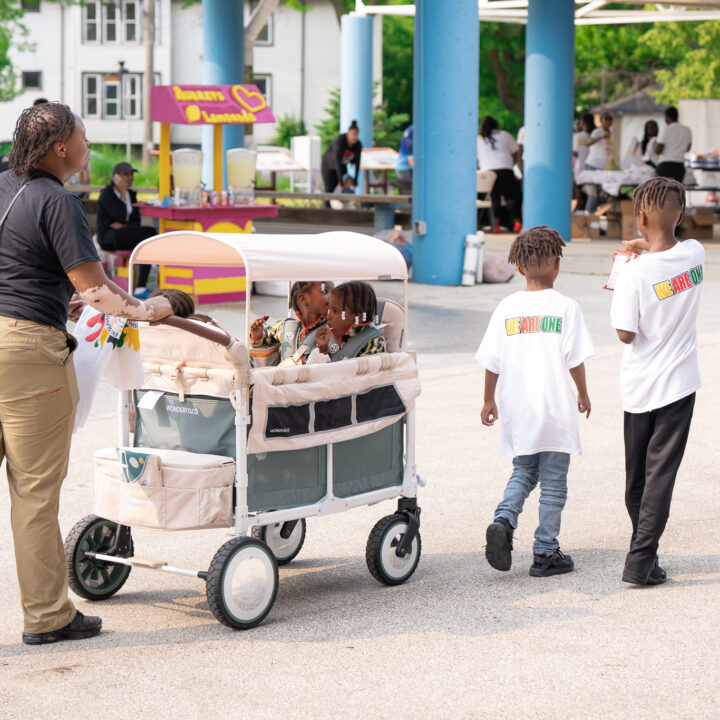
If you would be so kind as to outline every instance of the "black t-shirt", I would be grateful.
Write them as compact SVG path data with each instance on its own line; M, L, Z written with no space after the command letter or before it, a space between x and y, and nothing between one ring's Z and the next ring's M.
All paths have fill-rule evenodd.
M101 191L98 202L97 223L97 233L101 243L105 241L106 234L114 229L110 227L112 223L118 222L130 226L141 226L141 217L139 208L134 205L137 201L136 191L129 189L130 202L133 206L130 216L128 217L126 203L116 195L114 188L111 182ZM112 236L108 239L112 240Z
M41 171L35 171L27 186L13 205L0 231L0 315L29 320L64 330L67 324L69 303L74 290L66 273L84 262L99 261L81 201L68 192L56 177ZM0 219L23 183L12 171L0 174Z
M329 167L335 169L339 183L347 172L347 164L352 163L354 166L354 181L357 182L361 159L362 145L359 140L355 144L352 148L348 145L347 138L347 134L341 134L335 138L324 153L322 160Z

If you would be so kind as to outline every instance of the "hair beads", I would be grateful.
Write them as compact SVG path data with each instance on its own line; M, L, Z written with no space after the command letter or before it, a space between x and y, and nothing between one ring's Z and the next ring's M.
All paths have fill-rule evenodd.
M341 313L341 318L342 320L346 320L346 314L344 310Z

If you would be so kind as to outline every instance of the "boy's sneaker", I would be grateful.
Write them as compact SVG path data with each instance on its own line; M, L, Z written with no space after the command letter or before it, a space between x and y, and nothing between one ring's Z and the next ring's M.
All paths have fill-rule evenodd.
M530 576L537 577L544 577L571 572L574 568L574 564L572 558L568 555L563 554L558 548L552 555L534 555L534 562L529 571Z
M501 571L508 571L511 567L512 560L511 555L513 547L513 529L508 520L501 517L496 520L488 526L486 533L486 547L485 552L488 563L495 569Z

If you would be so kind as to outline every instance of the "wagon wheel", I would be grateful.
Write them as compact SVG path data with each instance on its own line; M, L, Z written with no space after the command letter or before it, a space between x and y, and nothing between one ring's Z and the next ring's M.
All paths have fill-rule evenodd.
M116 593L126 581L131 571L130 566L99 561L87 556L85 552L106 553L115 545L119 527L116 523L94 515L89 515L77 522L67 536L64 546L67 563L70 588L79 596L89 600L97 601L107 599ZM123 529L115 554L124 558L132 556L134 551L130 528L125 525Z
M303 546L306 534L306 523L304 518L294 522L294 526L290 523L280 523L264 526L254 526L251 531L252 537L262 540L270 549L279 565L285 565L294 559L298 554ZM288 537L282 537L289 532Z
M400 585L410 578L417 568L421 553L421 539L418 531L412 542L410 551L402 557L397 556L396 549L408 527L407 515L397 513L382 518L374 527L369 536L366 549L366 561L369 571L379 582L389 585Z

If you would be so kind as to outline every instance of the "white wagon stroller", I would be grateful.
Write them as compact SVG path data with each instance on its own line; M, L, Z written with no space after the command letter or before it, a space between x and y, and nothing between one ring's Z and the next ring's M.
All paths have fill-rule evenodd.
M415 460L415 399L421 390L415 360L407 351L407 266L399 251L369 236L346 232L304 236L275 236L173 232L147 239L134 250L130 263L245 268L247 281L344 280L403 280L405 303L384 302L380 323L384 325L389 353L310 366L250 368L246 343L251 316L249 297L245 308L245 330L240 341L195 321L170 318L167 325L140 325L140 345L145 374L143 387L121 394L118 445L95 453L95 514L78 521L65 542L71 589L88 600L104 600L118 592L135 566L205 579L209 606L220 623L239 629L254 627L267 616L276 598L279 566L296 557L305 539L307 519L399 497L396 512L381 519L370 532L366 549L367 567L376 579L391 586L405 582L415 572L421 553ZM207 571L175 568L163 561L135 558L131 527L169 530L232 527L234 536L217 551ZM136 408L136 426L130 443L128 417L132 400Z

